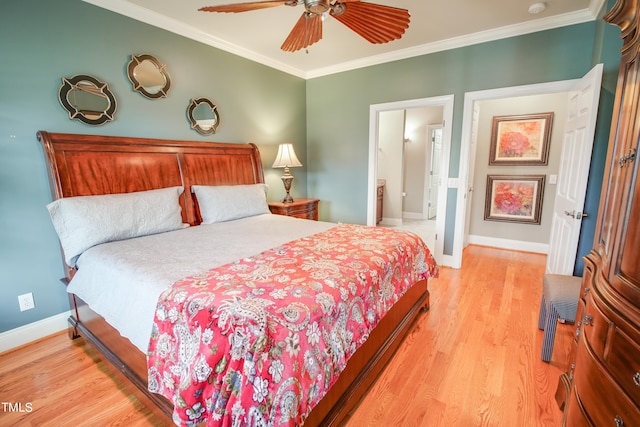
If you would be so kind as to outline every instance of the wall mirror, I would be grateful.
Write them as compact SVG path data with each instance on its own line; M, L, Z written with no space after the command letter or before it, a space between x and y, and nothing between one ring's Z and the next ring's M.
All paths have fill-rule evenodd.
M101 125L114 119L114 114L116 110L116 101L114 96L108 87L107 83L102 82L94 77L87 75L77 75L70 78L62 77L62 84L59 90L59 100L64 108L68 111L70 119L75 119L89 125Z
M171 83L170 77L166 69L165 65L160 63L154 56L146 54L140 55L131 55L131 59L127 67L127 75L133 86L133 89L149 99L158 99L167 96Z
M219 124L219 116L217 112L217 106L212 103L208 98L198 98L196 99L192 99L187 110L187 114L192 128L203 135L207 135L215 133L216 129Z

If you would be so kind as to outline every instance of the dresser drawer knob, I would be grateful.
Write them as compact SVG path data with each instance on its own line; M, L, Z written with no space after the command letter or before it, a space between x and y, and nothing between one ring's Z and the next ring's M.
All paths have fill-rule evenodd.
M636 147L632 149L630 148L627 155L625 156L620 157L619 161L619 165L620 167L624 167L625 166L627 162L634 161L636 157L637 151Z
M589 315L586 315L583 320L584 325L589 326L593 326L593 316Z
M574 377L575 364L571 364L569 374L569 380L572 381L573 381Z
M633 377L634 384L639 387L640 387L640 372L636 372L634 376Z
M625 424L623 419L619 416L617 415L614 420L615 422L615 426L618 427L624 427Z

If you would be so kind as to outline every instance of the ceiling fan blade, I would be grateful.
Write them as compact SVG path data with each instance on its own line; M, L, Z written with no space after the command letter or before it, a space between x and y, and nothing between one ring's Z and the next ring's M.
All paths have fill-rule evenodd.
M295 6L297 2L292 2L289 0L273 0L271 1L265 1L242 3L213 6L203 7L197 10L207 12L236 13L250 11L269 8L290 4Z
M321 15L311 14L304 12L280 48L284 51L293 52L309 46L317 42L322 39L322 19Z
M343 0L345 11L339 14L330 13L333 17L364 38L371 43L377 44L386 43L401 38L405 31L409 27L410 19L410 15L407 10L388 6L369 3L356 0Z

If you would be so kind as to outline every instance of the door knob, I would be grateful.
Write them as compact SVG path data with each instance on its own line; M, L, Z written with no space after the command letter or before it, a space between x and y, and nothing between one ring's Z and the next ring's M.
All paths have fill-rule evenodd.
M588 217L588 214L586 213L581 212L573 210L574 211L568 212L570 211L564 211L565 215L570 216L576 219L580 219Z

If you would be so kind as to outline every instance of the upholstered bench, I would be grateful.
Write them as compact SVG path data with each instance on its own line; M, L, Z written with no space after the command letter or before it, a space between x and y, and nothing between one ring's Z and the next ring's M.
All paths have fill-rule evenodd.
M574 276L551 274L546 274L543 279L543 290L538 325L539 329L544 330L544 334L541 359L547 363L551 360L557 323L558 320L574 323L576 315L582 279L583 278Z

